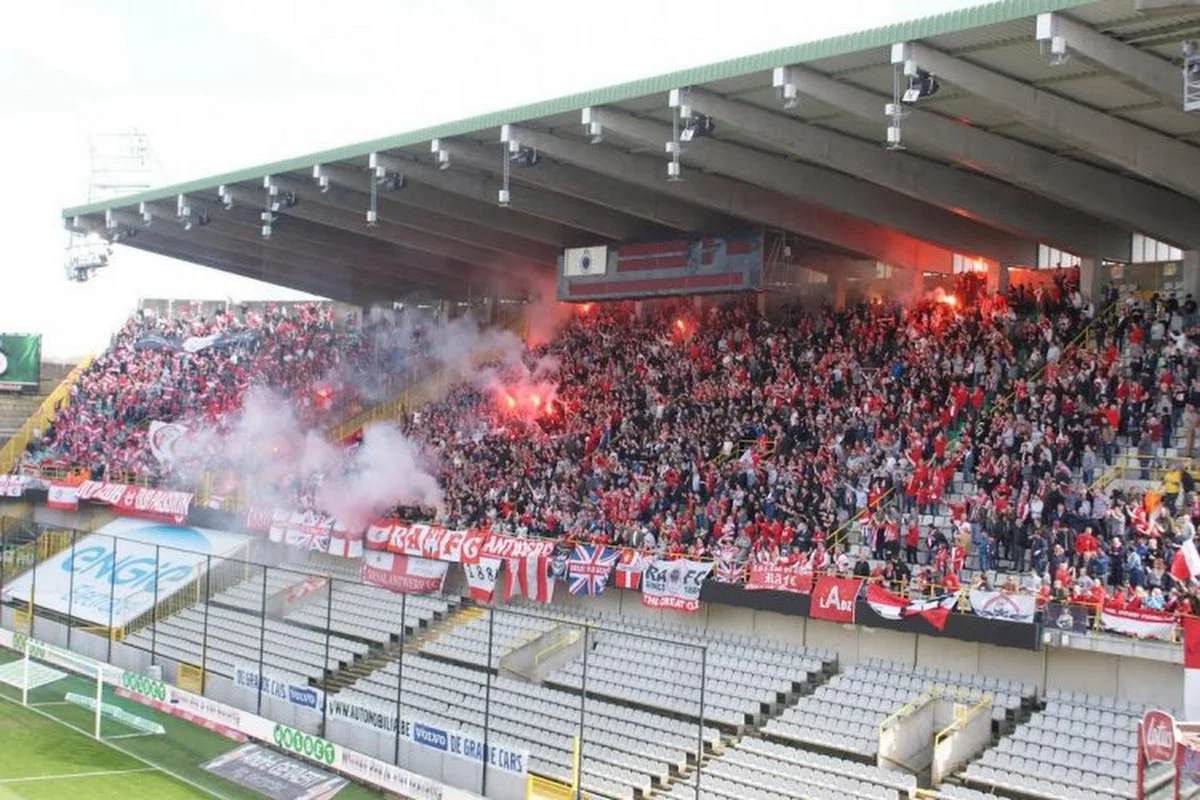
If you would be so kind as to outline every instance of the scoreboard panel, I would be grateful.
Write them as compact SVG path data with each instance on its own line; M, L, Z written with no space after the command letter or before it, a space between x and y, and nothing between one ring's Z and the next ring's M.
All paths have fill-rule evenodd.
M558 300L584 302L613 299L631 299L709 293L729 293L761 289L764 263L763 234L756 232L747 234L682 238L659 242L575 248L565 250L558 263Z

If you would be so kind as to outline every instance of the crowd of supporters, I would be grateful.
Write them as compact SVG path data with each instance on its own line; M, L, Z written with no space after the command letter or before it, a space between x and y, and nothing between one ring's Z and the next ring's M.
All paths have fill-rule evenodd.
M665 554L717 559L727 578L757 561L870 575L930 594L989 579L1045 597L1176 611L1190 598L1169 570L1176 546L1193 534L1199 510L1192 474L1158 459L1172 442L1192 456L1200 397L1196 302L1167 296L1088 303L1071 283L989 297L979 276L964 276L953 292L905 306L874 301L843 310L788 308L767 318L745 302L699 306L690 302L581 306L520 370L501 366L407 416L402 426L438 465L446 503L439 509L400 509L450 525L633 547ZM420 361L421 342L380 356L373 325L394 325L391 317L337 329L327 308L316 304L168 320L140 314L131 319L73 389L70 406L29 449L26 465L87 465L97 478L111 472L161 479L165 474L146 442L148 422L186 419L226 428L251 385L266 386L289 398L305 426L343 418L373 392L363 384ZM1167 476L1161 493L1154 481L1113 489L1103 481L1121 452L1135 452L1143 460L1135 478ZM551 389L523 384L533 362L557 365ZM314 495L303 476L290 476L296 497Z
M664 305L636 316L627 306L597 307L574 316L541 355L551 354L561 363L556 401L533 417L498 402L493 390L465 387L410 420L410 430L443 458L447 524L637 547L665 554L715 558L739 571L753 561L855 571L931 592L957 588L969 565L976 584L997 574L1020 575L1020 586L1044 597L1173 610L1187 599L1169 572L1176 543L1192 535L1199 510L1192 476L1185 469L1168 471L1167 493L1097 484L1120 451L1132 448L1146 459L1133 477L1149 478L1165 443L1180 439L1191 450L1200 405L1195 303L1167 297L1117 302L1115 296L1098 313L1072 286L986 297L981 286L965 280L956 293L907 308L876 303L839 312L793 309L770 320L736 304L695 314L688 305ZM1003 588L1018 589L1017 578L999 578ZM864 558L855 559L848 547L861 543Z

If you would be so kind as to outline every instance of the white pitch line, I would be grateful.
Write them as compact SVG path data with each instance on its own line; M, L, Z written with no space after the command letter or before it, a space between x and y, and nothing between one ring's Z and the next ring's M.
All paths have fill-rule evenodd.
M45 701L47 702L29 703L28 706L33 707L59 706L70 705L74 705L65 701Z
M106 746L142 763L196 789L205 795L222 800L230 800L230 798L163 767L156 765L148 760L116 744L107 741L100 739ZM93 733L80 728L37 708L24 706L17 700L0 694L0 699L15 705L28 708L35 713L45 717L88 738L94 740Z
M94 771L25 777L19 778L0 779L0 784L19 783L66 779L142 773L159 771L157 767L133 769Z

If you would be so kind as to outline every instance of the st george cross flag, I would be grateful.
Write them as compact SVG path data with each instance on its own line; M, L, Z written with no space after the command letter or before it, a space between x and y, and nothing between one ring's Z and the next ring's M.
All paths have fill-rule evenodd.
M1184 710L1186 720L1200 720L1200 617L1184 616L1182 622L1184 645Z
M1189 538L1180 546L1175 555L1169 572L1175 580L1186 585L1200 580L1200 553L1198 553L1194 538Z
M615 579L615 587L636 590L640 588L642 574L651 560L651 556L638 550L628 549L622 549L617 563Z
M508 560L508 579L505 600L510 602L513 597L519 594L541 603L551 603L553 595L555 582L549 575L550 556L535 556Z
M603 546L587 545L577 545L567 560L567 573L569 584L569 592L574 595L599 596L603 591L609 577L620 555L618 551Z
M930 599L911 600L891 592L874 583L869 583L867 589L866 599L873 611L886 619L899 619L912 616L920 616L938 630L943 630L953 607L957 604L959 593L953 593Z

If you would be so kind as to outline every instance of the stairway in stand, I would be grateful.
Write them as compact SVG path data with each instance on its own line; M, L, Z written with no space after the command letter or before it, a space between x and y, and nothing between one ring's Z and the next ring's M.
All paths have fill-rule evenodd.
M375 649L366 657L342 669L331 671L319 687L330 693L336 693L369 676L389 663L398 660L401 647L406 655L418 653L428 644L459 625L468 623L484 615L484 610L474 606L460 605L440 620L405 637L403 643Z
M62 381L71 370L73 365L42 363L40 371L40 381L36 391L8 392L0 392L0 445L5 444L38 408L42 402Z

